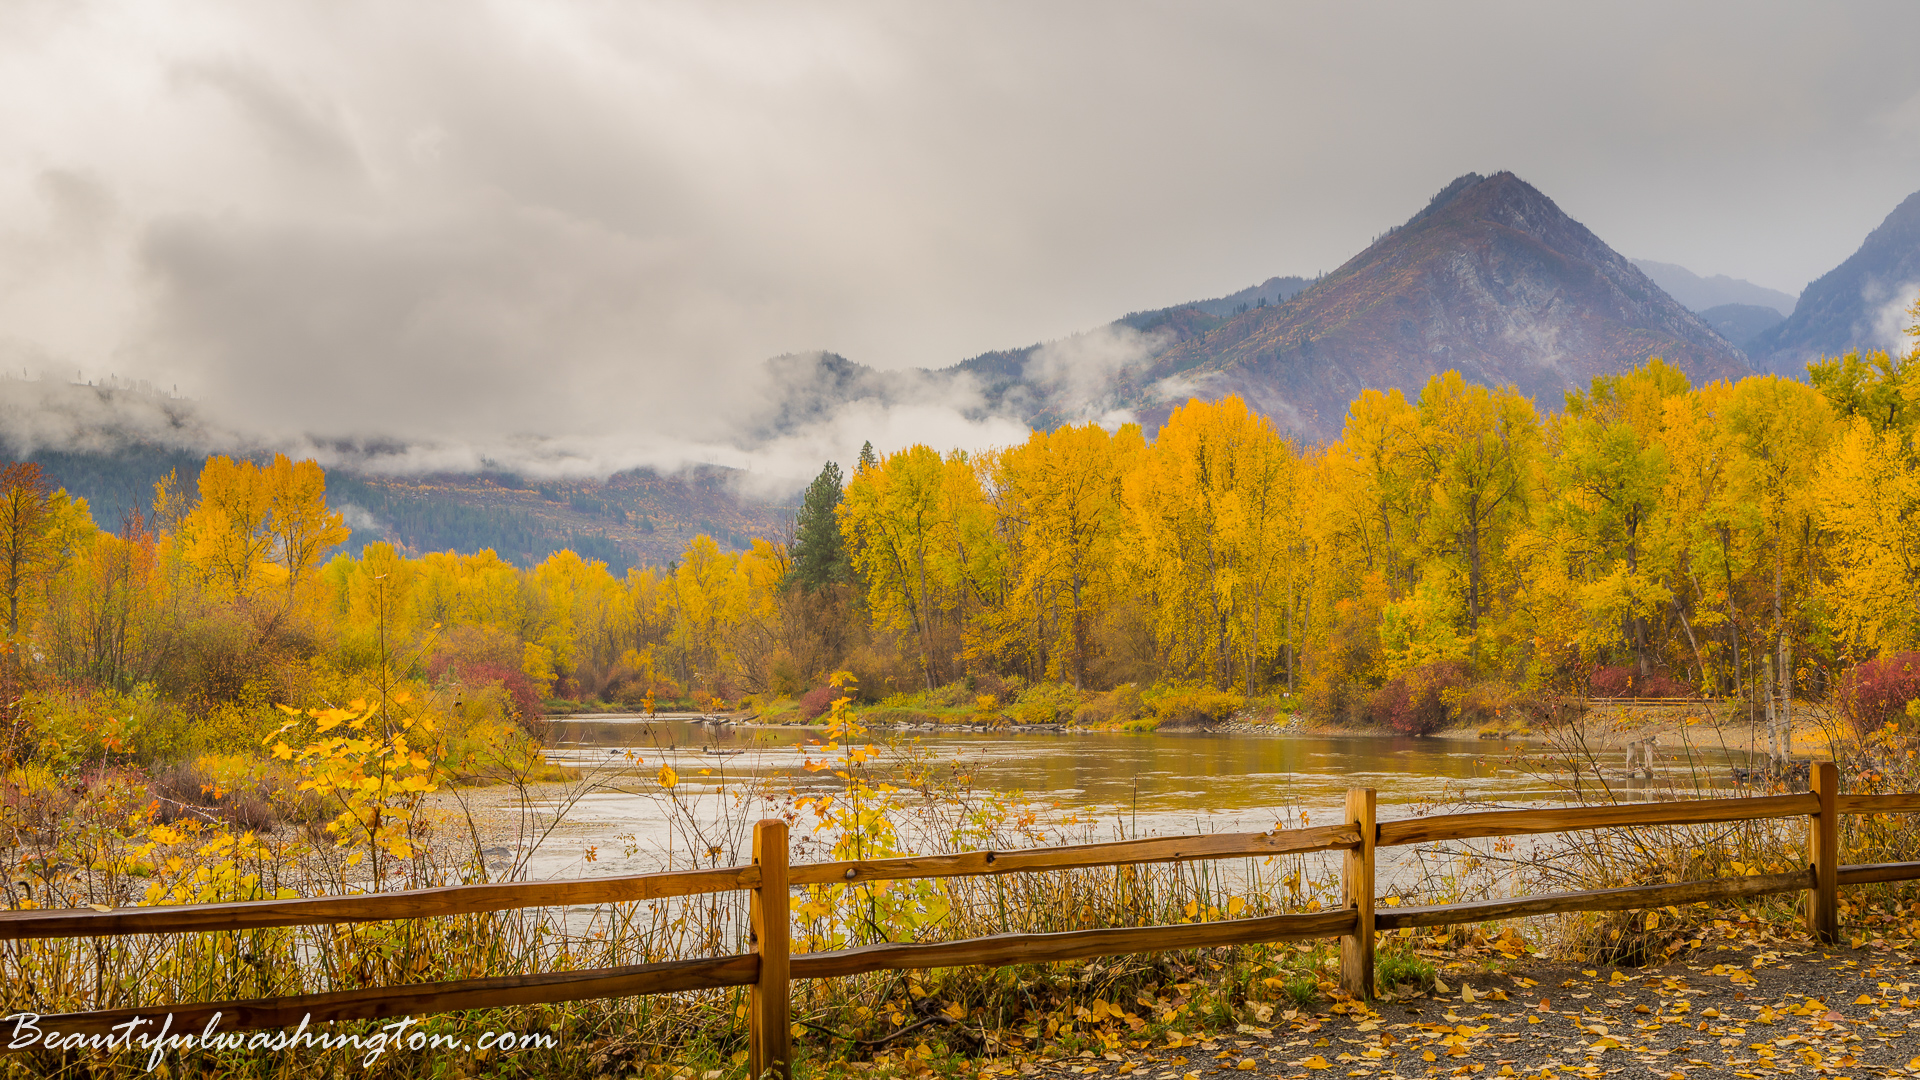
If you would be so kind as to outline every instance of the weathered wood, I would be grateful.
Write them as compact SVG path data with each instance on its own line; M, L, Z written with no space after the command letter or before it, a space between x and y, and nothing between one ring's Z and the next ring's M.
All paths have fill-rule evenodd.
M1838 775L1835 762L1813 762L1810 777L1811 792L1818 800L1817 811L1809 816L1809 852L1815 886L1808 900L1807 923L1809 933L1820 942L1834 944L1840 941L1838 917L1837 882L1839 840Z
M1349 789L1345 809L1348 823L1358 831L1361 843L1345 852L1342 879L1343 903L1356 914L1354 928L1340 938L1340 984L1345 993L1362 1000L1373 998L1373 972L1374 966L1376 797L1373 789Z
M1355 916L1352 910L1328 911L1202 923L1035 934L1011 934L930 944L880 944L839 951L794 955L791 973L795 979L850 976L875 971L1058 962L1106 956L1332 937L1351 930Z
M1540 894L1526 897L1477 901L1445 905L1383 909L1376 911L1376 927L1382 930L1488 921L1501 918L1581 911L1619 910L1760 896L1812 888L1813 880L1809 870L1780 874L1711 879L1673 884Z
M1805 815L1818 811L1818 798L1812 793L1763 797L1494 811L1381 821L1378 846L1386 847L1493 836L1564 832L1608 827L1701 824Z
M1256 857L1341 849L1357 845L1360 837L1350 825L1340 825L1262 832L1204 834L1010 851L978 851L959 854L795 865L791 870L791 884L806 885L892 879L992 875L1032 871L1064 870L1118 865L1238 857Z
M1898 793L1878 795L1851 795L1843 794L1838 797L1839 812L1843 815L1877 813L1883 814L1920 812L1920 793Z
M792 1072L789 1007L790 1001L790 889L788 879L788 827L784 820L774 818L758 822L753 833L753 859L761 874L761 884L753 891L750 909L750 925L755 951L760 959L758 976L750 995L749 1076L761 1080L770 1074L782 1080L791 1080Z
M293 1029L305 1019L309 1026L327 1021L374 1019L478 1009L753 985L759 973L759 957L749 955L532 975L499 977L283 997L47 1015L37 1021L40 1031L87 1034L104 1033L135 1018L150 1018L155 1022L141 1025L135 1034L153 1034L170 1014L172 1033L200 1033L217 1013L221 1031L279 1028Z
M1882 882L1904 881L1920 879L1920 862L1896 862L1898 863L1854 864L1840 866L1837 871L1837 885L1853 885Z
M454 886L350 896L211 904L120 908L101 912L89 909L0 911L0 940L207 931L225 931L299 925L317 925L470 914L519 908L631 902L751 888L759 885L759 870L753 865L619 877Z

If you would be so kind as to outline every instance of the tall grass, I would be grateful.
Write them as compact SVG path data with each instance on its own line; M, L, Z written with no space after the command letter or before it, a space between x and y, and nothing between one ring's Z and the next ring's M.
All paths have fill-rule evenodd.
M1789 872L1807 866L1808 842L1806 819L1768 819L1689 826L1630 827L1430 845L1411 855L1407 901L1445 903L1500 896L1673 883L1710 878ZM1542 729L1540 742L1521 751L1507 765L1529 774L1554 801L1574 805L1607 805L1654 800L1727 798L1805 790L1804 778L1757 769L1738 781L1729 763L1739 761L1752 740L1739 738L1737 721L1704 703L1698 712L1674 718L1674 731L1660 747L1661 771L1651 782L1625 776L1623 744L1633 732L1624 722L1605 713L1591 713ZM1585 961L1642 964L1669 959L1701 945L1703 927L1734 915L1786 928L1799 925L1806 900L1802 893L1740 901L1617 912L1588 912L1520 920L1515 924L1551 951ZM1843 793L1920 791L1920 738L1894 723L1860 738L1825 705L1800 707L1819 735L1799 751L1837 762ZM1899 862L1920 848L1920 825L1908 815L1853 815L1841 818L1841 863ZM1842 894L1842 914L1901 894L1907 886L1883 885L1848 890ZM1463 927L1437 937L1455 942L1472 930Z
M2 888L13 909L229 901L528 878L528 856L587 794L618 790L643 796L671 839L656 860L661 870L744 862L754 820L777 814L793 822L796 860L1020 847L1108 839L1091 820L974 787L964 769L939 767L910 745L870 748L829 796L782 778L731 780L695 795L691 782L617 764L562 787L535 787L527 771L498 775L523 805L537 798L554 812L523 818L503 860L462 799L420 827L421 845L379 882L284 791L278 828L253 831L225 806L270 797L262 789L196 800L181 772L158 778L102 771L73 789L45 771L15 770L5 781L0 820L12 871ZM655 962L745 952L745 893L730 893L645 903L521 911L331 927L296 927L238 932L10 942L0 947L0 990L7 1011L64 1012L310 993ZM1278 947L988 972L886 973L797 984L794 1007L803 1049L818 1058L883 1054L932 1042L956 1052L996 1053L1047 1042L1090 1046L1158 1037L1166 1023L1211 1010L1230 1020L1256 1015L1235 1010L1330 986L1327 949ZM795 894L795 950L812 951L887 941L953 940L994 934L1205 921L1321 907L1336 887L1301 856L1270 859L820 887ZM745 1046L744 994L737 990L510 1009L430 1021L429 1030L552 1032L562 1046L513 1058L388 1053L366 1075L623 1075L623 1069L730 1068ZM292 1055L228 1054L217 1076L331 1077L355 1053L314 1050ZM0 1059L8 1075L82 1074L102 1059L41 1054ZM1201 972L1229 974L1220 998L1190 981ZM1099 1019L1077 1015L1102 1001Z

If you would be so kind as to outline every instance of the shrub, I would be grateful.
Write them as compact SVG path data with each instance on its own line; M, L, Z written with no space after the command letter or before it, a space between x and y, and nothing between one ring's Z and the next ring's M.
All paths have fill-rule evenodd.
M1695 687L1657 672L1642 678L1635 675L1631 667L1623 665L1596 668L1589 679L1592 696L1606 698L1667 698L1690 697L1695 695Z
M1138 685L1127 682L1104 694L1097 695L1093 700L1079 707L1072 718L1076 724L1090 726L1102 726L1130 721L1139 718L1147 709Z
M1399 733L1411 735L1427 735L1440 730L1459 717L1467 686L1465 663L1458 661L1440 661L1404 673L1391 680L1373 695L1369 703L1371 716L1377 722L1386 724Z
M1837 689L1837 696L1843 710L1858 732L1863 735L1876 730L1891 722L1898 723L1906 716L1908 703L1920 698L1920 652L1907 651L1883 656L1859 664L1842 676Z
M957 681L924 693L923 701L928 708L945 708L949 709L966 707L973 703L975 696L962 681Z
M279 826L281 820L274 806L274 793L268 785L248 776L221 776L213 760L203 758L159 767L148 778L148 789L155 800L154 813L155 819L167 824L182 818L204 821L223 821L254 832L271 832Z
M1571 707L1548 694L1498 681L1474 683L1460 695L1456 720L1510 733L1540 725L1550 725L1568 717Z
M1630 696L1632 689L1631 670L1622 664L1596 668L1589 677L1590 690L1593 696L1605 698L1617 698Z
M1205 686L1169 689L1156 697L1152 705L1163 727L1197 726L1226 720L1244 704L1244 698L1237 694Z
M799 699L799 714L804 721L811 721L826 713L831 707L833 702L845 694L842 690L829 684L817 688L808 692Z
M1695 696L1696 690L1693 686L1676 680L1665 674L1655 672L1639 683L1636 696L1650 698L1678 698Z
M544 704L531 679L520 668L490 663L469 664L459 673L464 684L482 687L492 685L499 686L506 694L511 705L514 720L526 731L533 734L544 734L546 725Z
M1066 683L1039 683L1026 689L1009 711L1017 723L1028 725L1043 725L1059 723L1072 717L1080 704L1081 694Z

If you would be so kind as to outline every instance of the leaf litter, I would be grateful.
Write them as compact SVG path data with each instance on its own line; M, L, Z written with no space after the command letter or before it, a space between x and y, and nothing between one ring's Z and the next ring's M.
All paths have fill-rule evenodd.
M1334 994L1307 1007L1246 1001L1233 1025L1172 1025L1152 1040L1109 1038L1106 1050L1070 1052L1042 1040L1016 1048L1002 1044L979 1056L938 1056L924 1047L866 1061L820 1063L813 1075L1008 1077L1128 1077L1137 1080L1193 1080L1246 1076L1310 1080L1456 1077L1531 1080L1594 1080L1609 1076L1671 1080L1725 1076L1745 1080L1920 1076L1920 942L1875 937L1826 948L1798 934L1777 937L1744 922L1724 926L1726 938L1659 965L1635 968L1529 958L1494 966L1446 963L1427 991L1388 987L1371 1005ZM1111 1014L1138 1035L1147 1030L1145 998L1138 1012L1113 1005Z

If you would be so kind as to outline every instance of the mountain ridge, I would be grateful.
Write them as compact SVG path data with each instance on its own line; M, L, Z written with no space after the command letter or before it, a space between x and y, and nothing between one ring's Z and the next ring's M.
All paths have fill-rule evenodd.
M1767 307L1784 317L1790 314L1797 299L1794 295L1722 274L1702 276L1680 265L1644 259L1632 259L1633 264L1683 306L1702 314L1713 308L1734 305Z
M1807 286L1787 319L1757 336L1752 346L1756 364L1796 378L1804 376L1806 363L1823 355L1839 355L1856 348L1898 347L1897 318L1920 289L1920 191L1906 197L1863 241L1860 247L1838 266Z
M1512 386L1551 409L1565 391L1584 387L1593 376L1633 366L1660 355L1698 381L1742 376L1752 371L1740 351L1547 197L1508 171L1485 176L1469 173L1448 184L1412 217L1285 304L1238 315L1203 335L1177 344L1132 374L1123 397L1150 419L1165 412L1169 388L1192 389L1209 398L1237 392L1296 436L1323 440L1337 435L1350 401L1363 390L1396 387L1415 394L1430 376L1452 368L1472 382Z

